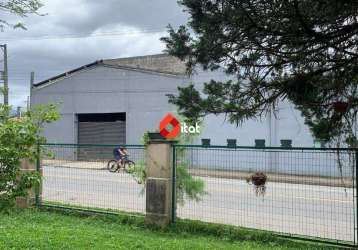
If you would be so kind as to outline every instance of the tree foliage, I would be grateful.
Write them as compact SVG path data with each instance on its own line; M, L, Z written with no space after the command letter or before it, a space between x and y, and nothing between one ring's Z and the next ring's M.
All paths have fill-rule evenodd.
M197 177L193 177L189 171L189 165L186 159L188 159L186 149L178 147L174 150L176 150L176 194L176 200L179 205L184 205L186 200L200 201L207 193L205 190L205 184L203 180ZM138 162L133 168L128 171L137 181L137 182L145 187L146 181L147 180L146 167L144 162ZM195 136L188 134L181 133L177 140L179 144L190 144L195 140ZM150 141L149 136L147 131L141 139L146 148ZM174 115L181 121L185 120L185 117L178 115Z
M323 140L334 141L343 137L351 145L357 142L357 136L354 127L357 121L358 103L358 1L320 0L315 1L305 0L277 0L273 1L263 0L182 0L178 1L190 15L190 21L176 30L169 26L169 36L161 38L166 44L168 53L186 61L189 73L193 72L194 67L199 63L206 70L216 70L221 67L225 69L228 74L235 75L234 81L221 82L213 81L206 83L202 94L193 85L179 89L179 96L170 95L170 102L177 105L181 113L194 119L199 119L208 114L228 113L230 122L239 124L245 120L261 116L274 107L281 100L288 99L301 111L314 136Z
M38 147L39 143L45 142L45 138L41 136L42 125L59 119L59 115L57 111L57 105L44 105L33 108L33 110L28 112L21 118L15 117L10 117L10 107L0 103L0 211L6 210L14 206L16 197L26 196L28 189L39 183L41 177L36 173L31 172L25 173L20 171L22 161L27 160L33 163L39 156L40 152Z
M3 0L1 1L0 2L0 11L12 14L21 17L26 17L30 14L39 14L38 11L43 5L40 0ZM26 29L25 25L21 22L13 24L1 18L0 19L0 30L2 30L3 31L5 27L19 28Z

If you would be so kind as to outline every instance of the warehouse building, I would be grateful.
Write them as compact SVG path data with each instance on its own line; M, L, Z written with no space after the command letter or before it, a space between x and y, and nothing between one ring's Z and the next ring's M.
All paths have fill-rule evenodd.
M210 72L205 72L198 69L196 74L190 77L186 73L185 64L177 59L165 54L105 60L100 60L37 83L32 87L31 100L31 105L44 104L51 102L60 103L61 120L52 124L46 125L44 133L49 143L92 144L139 144L144 132L158 129L159 121L169 112L175 112L176 108L168 103L167 94L176 94L178 86L184 86L191 83L200 88L203 84L211 79L220 80L230 79L222 71ZM211 115L206 118L200 138L210 138L212 144L221 145L226 144L226 139L237 139L240 145L250 146L254 145L255 139L265 140L267 146L279 146L282 140L292 140L292 146L313 146L313 139L299 112L288 103L280 103L275 113L269 113L262 120L251 120L238 127L225 121L225 115L215 116Z

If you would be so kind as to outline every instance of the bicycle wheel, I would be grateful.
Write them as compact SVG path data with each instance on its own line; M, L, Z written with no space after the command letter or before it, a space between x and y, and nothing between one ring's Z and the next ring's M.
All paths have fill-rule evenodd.
M132 168L136 165L135 164L133 161L129 160L127 160L124 164L124 171L127 172Z
M110 160L107 164L107 168L111 173L112 171L112 173L117 171L119 167L118 162L115 160Z

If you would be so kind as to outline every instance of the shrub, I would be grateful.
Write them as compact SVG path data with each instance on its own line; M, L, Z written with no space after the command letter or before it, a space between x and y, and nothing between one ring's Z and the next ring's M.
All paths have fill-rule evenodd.
M186 199L197 201L200 201L203 196L207 194L205 190L205 184L203 180L199 178L195 178L189 173L188 169L188 165L186 161L186 152L185 148L176 148L176 153L177 157L181 161L177 161L176 170L176 200L179 205L184 205ZM145 185L147 177L145 166L145 162L138 162L133 168L129 169L129 172L138 183L143 185L142 193L144 193ZM195 139L194 135L181 134L177 139L180 144L185 144L192 143ZM147 147L149 140L148 132L143 135L142 140L143 144ZM182 121L184 118L177 115Z
M176 199L179 205L184 205L185 201L185 198L196 201L200 201L202 196L206 195L205 189L205 185L204 181L198 178L194 178L188 171L186 164L181 164L176 167ZM144 162L138 162L133 168L128 169L128 173L130 173L137 182L138 184L142 184L143 188L141 193L144 194L145 187L147 176Z
M28 195L26 190L40 184L40 174L31 172L23 173L20 170L22 161L27 160L32 163L41 155L39 144L45 142L45 138L41 136L42 125L59 119L59 115L57 111L57 105L52 104L48 105L39 106L28 112L22 117L10 117L10 107L6 105L0 104L0 211L6 211L14 206L16 198Z

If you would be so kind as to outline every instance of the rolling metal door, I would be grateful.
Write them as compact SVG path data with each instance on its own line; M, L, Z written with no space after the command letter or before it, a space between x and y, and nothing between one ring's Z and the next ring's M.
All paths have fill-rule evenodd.
M79 122L78 131L78 140L79 144L111 144L117 145L126 143L126 121L116 121L114 122ZM93 148L89 147L83 148L79 148L78 153L78 160L95 160L110 159L113 157L112 154L113 148L109 147L104 147L94 146Z

